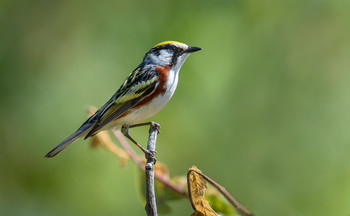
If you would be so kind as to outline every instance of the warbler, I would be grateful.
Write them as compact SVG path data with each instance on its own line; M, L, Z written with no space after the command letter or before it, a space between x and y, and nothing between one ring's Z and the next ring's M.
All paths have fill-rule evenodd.
M202 49L198 47L192 47L176 41L164 41L151 48L145 55L142 62L126 79L116 92L107 102L82 124L80 128L49 152L45 157L53 157L65 148L78 139L84 137L85 139L94 135L101 131L109 129L114 129L121 130L123 134L133 142L143 151L148 154L152 154L138 144L128 135L128 127L134 127L132 124L141 122L150 118L160 111L167 103L173 95L176 89L178 82L179 70L189 55ZM152 123L142 123L134 126L146 125Z

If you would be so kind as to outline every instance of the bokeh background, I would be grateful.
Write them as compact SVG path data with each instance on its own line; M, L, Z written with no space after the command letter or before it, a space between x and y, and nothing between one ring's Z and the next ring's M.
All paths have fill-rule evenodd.
M161 124L162 130L157 143L157 158L168 165L173 175L185 175L188 168L193 164L221 184L249 209L258 215L350 215L350 205L350 2L339 0L254 1L250 0L218 1L202 0L164 1L160 0L138 1L85 1L1 0L0 5L0 62L1 114L0 133L1 137L0 162L0 215L145 215L143 206L139 201L137 168L131 161L122 169L116 157L102 148L92 149L89 141L79 141L52 160L43 157L48 151L79 127L86 117L85 110L88 105L101 106L114 93L125 78L140 62L150 47L164 40L176 40L204 48L201 52L191 55L181 70L177 92L164 110L151 119ZM189 215L192 211L188 200L170 202L173 211L168 215ZM131 133L143 145L147 138L147 129L136 129Z

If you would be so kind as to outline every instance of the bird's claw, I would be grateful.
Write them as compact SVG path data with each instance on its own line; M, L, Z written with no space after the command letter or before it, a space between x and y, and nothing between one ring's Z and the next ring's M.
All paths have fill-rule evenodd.
M147 161L148 159L152 159L154 163L155 165L157 160L155 157L155 153L158 153L156 151L150 150L146 150L145 153Z
M160 132L160 124L157 123L152 121L151 123L150 121L150 130L154 128L157 130L157 134L161 133Z

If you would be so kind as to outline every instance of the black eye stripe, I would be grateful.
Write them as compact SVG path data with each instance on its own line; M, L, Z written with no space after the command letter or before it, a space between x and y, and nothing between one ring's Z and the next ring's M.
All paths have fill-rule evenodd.
M182 51L183 50L173 45L165 44L167 45L163 45L158 47L153 48L150 52L155 53L153 54L158 55L160 54L160 50L168 50L174 53L177 53Z
M172 57L169 63L172 65L175 65L177 62L179 57L184 54L185 51L184 48L176 46L172 44L165 44L160 46L154 47L145 55L145 58L147 58L148 54L152 54L158 56L158 58L161 52L161 50L165 50L168 52L172 52Z

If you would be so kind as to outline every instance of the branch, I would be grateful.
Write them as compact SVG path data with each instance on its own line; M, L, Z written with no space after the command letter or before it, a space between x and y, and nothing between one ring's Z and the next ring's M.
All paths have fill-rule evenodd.
M154 186L154 167L155 159L153 155L155 151L157 134L158 134L160 128L158 124L152 122L150 126L149 135L147 146L147 150L152 154L146 154L147 162L145 166L146 188L146 204L145 209L146 211L148 216L156 216L157 214L157 210L155 193Z

